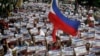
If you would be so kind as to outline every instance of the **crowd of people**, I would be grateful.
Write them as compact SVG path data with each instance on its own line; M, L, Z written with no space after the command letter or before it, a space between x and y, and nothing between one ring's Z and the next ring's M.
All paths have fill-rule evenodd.
M50 4L42 3L25 2L22 7L22 8L17 9L10 13L13 14L7 18L4 19L6 23L7 21L8 23L6 28L0 27L3 28L3 32L1 28L0 39L0 56L99 56L100 50L100 22L95 19L94 15L94 11L93 7L87 10L87 8L80 5L77 8L77 12L74 13L75 6L72 4L67 4L61 5L63 4L59 3L59 7L61 11L64 15L70 19L75 20L79 20L81 23L80 27L79 27L77 36L72 36L65 33L61 30L59 29L56 34L57 40L57 42L53 42L52 36L53 24L49 21L48 16L48 14L50 10ZM1 27L1 23L0 25Z

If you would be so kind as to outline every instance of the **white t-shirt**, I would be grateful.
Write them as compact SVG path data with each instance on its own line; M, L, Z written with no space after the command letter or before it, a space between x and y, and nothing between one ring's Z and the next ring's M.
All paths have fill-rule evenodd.
M12 49L10 48L9 47L8 52L11 54L8 54L14 56L12 55L12 51L14 51L18 49L18 47L16 47Z

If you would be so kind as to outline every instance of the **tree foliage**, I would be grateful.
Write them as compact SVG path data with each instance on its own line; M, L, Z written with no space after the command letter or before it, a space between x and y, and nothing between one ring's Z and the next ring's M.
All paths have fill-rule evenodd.
M8 16L8 12L12 11L15 7L17 3L17 0L0 0L0 17L4 17L3 18Z
M89 6L93 6L100 7L100 0L77 0L79 4Z

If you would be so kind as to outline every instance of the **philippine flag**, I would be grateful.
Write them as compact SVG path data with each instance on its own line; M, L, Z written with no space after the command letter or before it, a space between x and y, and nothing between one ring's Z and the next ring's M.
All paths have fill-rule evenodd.
M53 28L54 26L52 34L53 36L53 40L55 43L57 39L56 38L56 31L59 29L68 34L74 36L76 36L78 31L78 28L80 24L80 22L76 20L71 20L66 17L61 13L59 8L58 7L58 0L52 0L51 7L50 11L48 15L49 20L53 23Z

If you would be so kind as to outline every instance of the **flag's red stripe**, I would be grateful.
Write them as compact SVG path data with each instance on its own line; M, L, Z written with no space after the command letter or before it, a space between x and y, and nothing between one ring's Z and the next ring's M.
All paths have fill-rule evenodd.
M48 15L50 20L54 25L55 26L60 29L64 31L65 33L70 34L74 36L77 34L77 30L74 29L74 28L67 24L62 21L61 19L51 12L50 11L49 15Z

